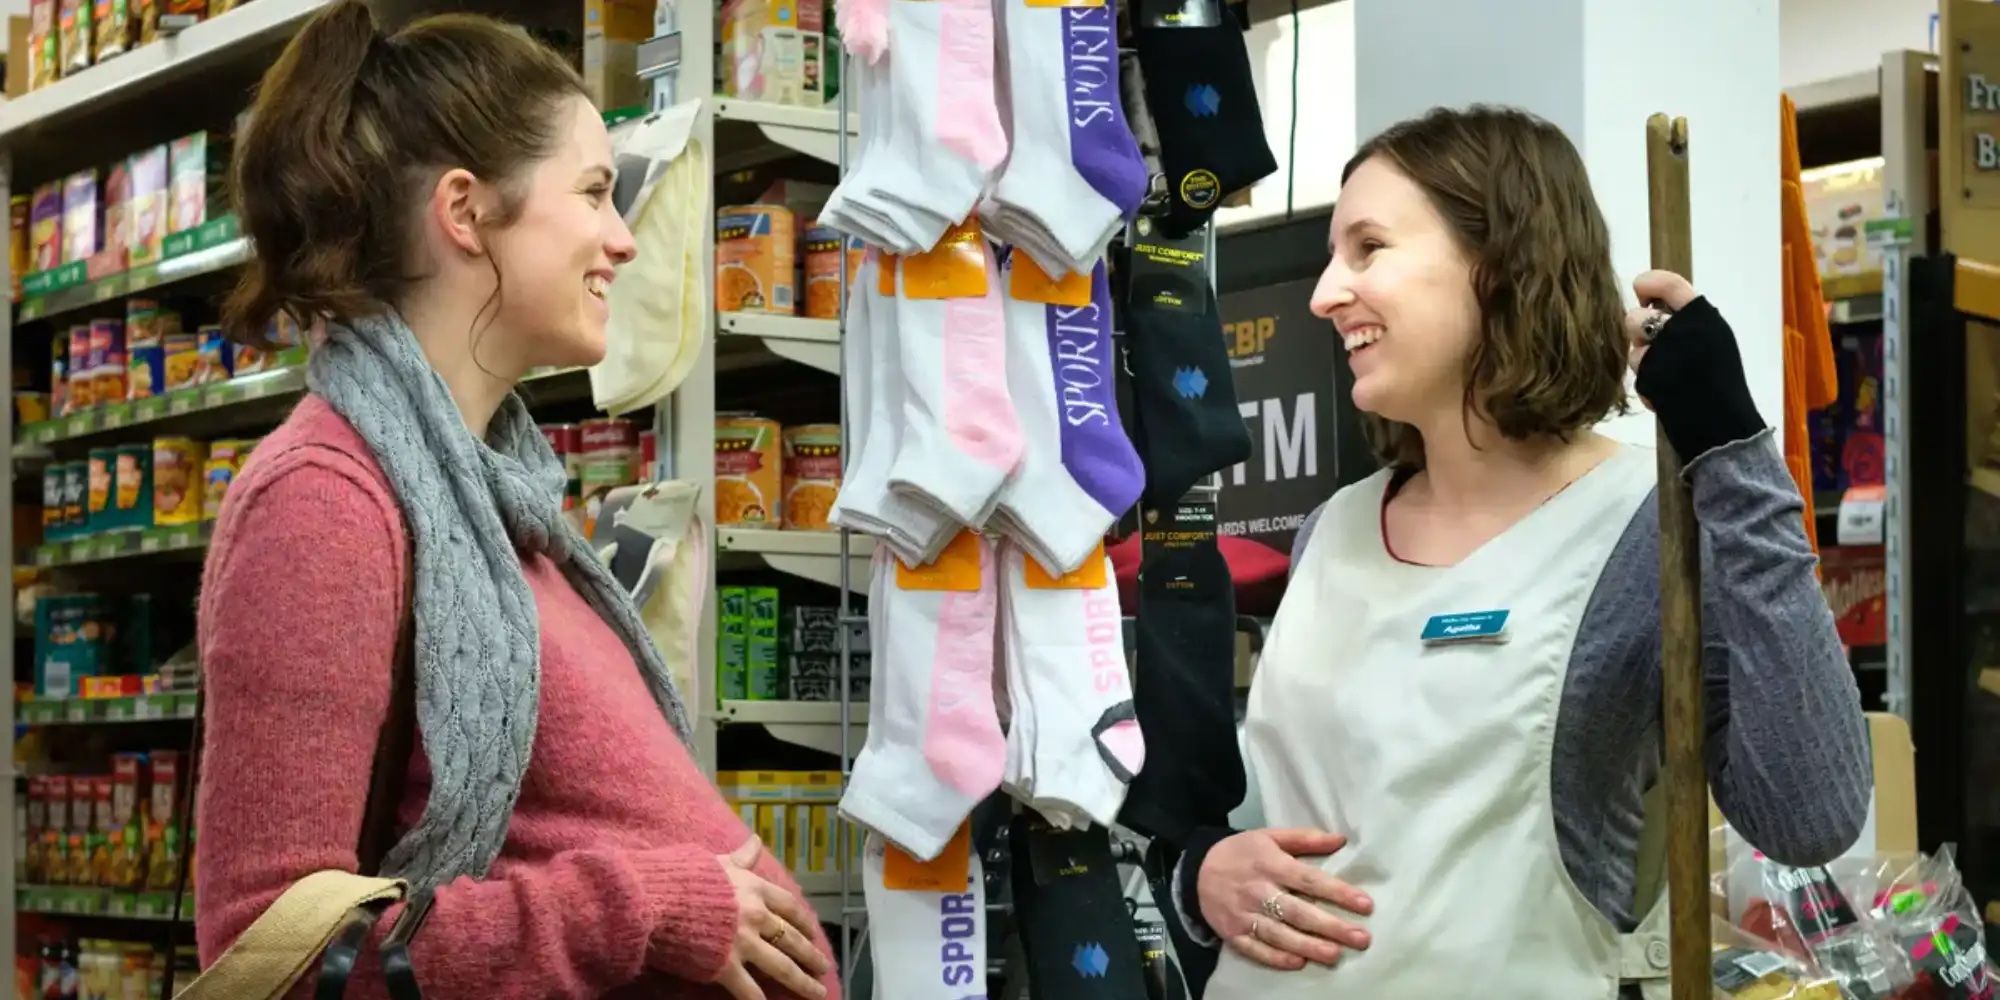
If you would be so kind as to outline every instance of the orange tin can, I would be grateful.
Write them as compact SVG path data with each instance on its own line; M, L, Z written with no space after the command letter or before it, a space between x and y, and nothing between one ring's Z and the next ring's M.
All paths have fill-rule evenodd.
M726 207L718 212L716 239L716 297L718 310L796 315L797 305L795 294L797 255L795 220L790 210L773 204Z
M782 435L783 463L783 521L786 529L807 530L827 530L831 528L828 517L841 483L842 467L841 428L836 424L810 424L784 428Z
M783 522L780 427L777 421L743 413L717 414L715 454L717 526L724 527L778 528Z

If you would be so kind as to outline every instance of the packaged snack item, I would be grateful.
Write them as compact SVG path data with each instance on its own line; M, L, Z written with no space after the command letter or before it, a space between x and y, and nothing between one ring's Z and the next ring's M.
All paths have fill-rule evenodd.
M160 38L159 20L163 0L132 0L134 17L137 24L138 44L142 45L152 43Z
M135 42L137 25L131 14L128 0L96 0L94 16L96 60L100 62L127 51Z
M64 77L90 67L92 60L92 6L90 0L60 0L59 23L61 72Z
M43 538L48 541L59 541L67 537L63 507L64 472L60 463L52 463L44 468L42 487L42 516Z
M90 885L110 886L113 865L112 836L115 829L113 779L108 775L97 775L90 778L93 807L90 834Z
M135 298L127 301L126 330L128 360L127 398L131 400L147 399L165 392L165 374L163 332L163 317L158 301Z
M114 755L112 779L114 835L113 858L108 884L110 888L126 890L138 889L143 883L144 863L144 811L140 804L146 799L144 778L147 770L147 760L144 754L120 753Z
M106 530L114 527L114 508L112 504L113 484L117 458L115 449L109 447L91 448L87 459L89 483L87 514L89 529L94 532Z
M98 195L98 177L95 169L86 169L70 175L63 183L63 218L62 227L63 249L63 264L84 260L94 255L100 247L101 206Z
M102 319L92 321L90 328L90 360L94 385L92 396L98 406L125 400L127 394L127 361L124 322L116 319Z
M815 225L808 229L804 244L804 270L805 282L803 315L811 318L838 319L840 306L840 270L842 257L842 243L846 244L845 256L850 293L865 252L865 244L830 227Z
M63 523L65 533L72 536L82 533L87 527L87 509L89 490L89 465L87 461L62 462L62 483Z
M201 361L200 342L197 335L175 331L167 331L162 336L165 379L164 390L170 392L191 387L197 385L197 374Z
M234 374L235 345L227 339L220 325L201 326L199 333L199 349L194 376L194 384L212 384L228 381Z
M69 872L66 883L78 886L89 886L93 884L92 858L89 849L94 802L94 778L77 775L70 778L71 803L70 808L70 830L66 853Z
M205 466L203 496L203 518L211 521L218 517L226 494L235 477L239 474L252 446L252 442L237 440L219 440L211 443Z
M29 247L29 273L53 269L62 265L65 246L62 233L64 221L62 181L54 181L39 186L33 191L30 212Z
M773 204L725 207L719 211L716 238L717 310L793 315L797 309L794 297L796 239L793 214L787 209Z
M715 469L716 477L716 520L719 527L778 527L782 524L780 434L777 421L742 413L718 413L716 419Z
M116 448L114 477L114 521L120 528L149 527L153 522L154 509L152 475L153 450L150 445L143 443L121 445Z
M154 497L154 523L163 526L200 523L203 516L203 481L207 452L204 444L185 437L164 437L154 440L153 451Z
M91 328L87 326L73 326L69 331L68 403L70 412L80 412L96 405L94 376L95 372L92 350Z
M27 194L15 194L10 199L10 268L17 290L21 279L30 269L31 259L28 236L31 196Z
M35 90L55 82L61 74L59 29L58 25L57 0L30 0L30 21L28 47L28 90Z
M154 890L166 890L174 887L178 874L182 846L179 841L178 814L180 792L178 752L162 750L150 754L151 771L149 784L152 797L148 841L148 865L145 886Z
M70 411L69 377L71 351L70 334L59 330L51 336L51 413L58 416L67 415Z
M121 159L105 169L103 190L103 235L99 252L115 253L117 266L123 268L128 259L131 239L131 184L129 160Z
M50 408L51 398L49 393L32 390L16 390L13 394L16 424L24 425L42 422L48 420L54 412Z
M178 232L193 228L206 221L206 196L208 188L208 135L206 131L197 131L172 142L170 148L169 202L168 232Z
M842 467L841 428L836 424L810 424L784 428L782 435L783 519L784 528L798 530L829 530L828 514L841 485Z
M127 257L133 267L159 262L168 223L168 182L170 154L167 146L159 145L148 148L132 155L128 160L130 191L130 207L126 210L131 234Z
M48 796L45 777L31 774L28 778L27 813L28 843L24 863L23 879L31 885L45 882L42 855L42 837L48 827L49 817Z

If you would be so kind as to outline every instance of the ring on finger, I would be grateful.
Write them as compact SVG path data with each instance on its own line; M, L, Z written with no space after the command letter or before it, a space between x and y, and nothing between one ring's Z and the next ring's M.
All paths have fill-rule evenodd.
M1260 908L1262 913L1280 923L1286 922L1284 912L1283 902L1285 894L1282 890L1274 893L1263 901Z
M1672 313L1661 309L1655 308L1641 323L1641 342L1650 345L1655 341L1666 323L1672 318Z
M1252 939L1261 941L1262 939L1259 932L1262 918L1253 916L1249 929L1249 935Z
M776 945L786 937L787 933L787 928L780 927L765 935L763 939L768 944Z

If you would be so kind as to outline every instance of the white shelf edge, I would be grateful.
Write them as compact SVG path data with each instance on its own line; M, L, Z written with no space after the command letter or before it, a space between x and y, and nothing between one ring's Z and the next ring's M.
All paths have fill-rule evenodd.
M715 116L718 122L737 122L755 126L769 142L827 163L838 163L840 139L838 128L840 114L837 107L809 108L715 96ZM847 120L848 134L858 135L859 115L850 111Z
M745 700L725 700L710 715L720 724L812 725L838 727L840 702L834 701ZM866 726L868 704L864 702L851 702L849 709L849 726Z
M293 27L328 4L331 0L257 0L174 35L139 47L42 88L0 104L0 147L5 147L16 134L151 84L154 78L196 68L231 49Z
M1806 113L1825 108L1879 100L1879 68L1871 67L1863 71L1797 85L1785 89L1785 93L1791 98L1798 112Z
M779 529L723 527L718 529L719 547L722 551L770 556L785 555L836 559L840 551L841 533L837 531L796 531ZM850 558L862 559L872 557L875 544L873 537L851 533L848 537Z
M718 326L723 335L760 340L765 349L779 358L835 375L840 374L839 321L752 313L723 313Z

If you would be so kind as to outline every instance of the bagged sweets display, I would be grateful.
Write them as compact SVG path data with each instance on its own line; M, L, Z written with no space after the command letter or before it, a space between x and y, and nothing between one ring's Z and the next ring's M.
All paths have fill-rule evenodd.
M62 265L64 246L62 231L64 222L62 182L56 181L37 186L31 198L29 233L29 273L48 270Z
M94 24L95 34L95 60L101 62L129 50L136 41L136 23L131 14L128 0L95 0Z
M92 65L93 13L92 0L60 0L58 17L59 53L62 76L66 76L88 68Z
M180 232L200 225L207 220L207 195L209 184L208 133L199 131L171 142L170 152L168 232Z
M97 253L100 247L99 238L100 207L97 172L93 169L87 169L71 175L63 181L62 262L69 263L85 260Z
M150 147L132 155L128 160L130 192L130 206L127 211L130 234L128 257L133 267L156 263L160 260L168 223L168 205L169 149L164 145Z

